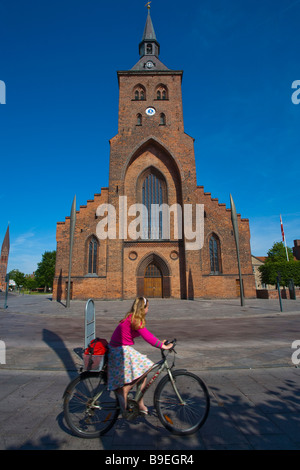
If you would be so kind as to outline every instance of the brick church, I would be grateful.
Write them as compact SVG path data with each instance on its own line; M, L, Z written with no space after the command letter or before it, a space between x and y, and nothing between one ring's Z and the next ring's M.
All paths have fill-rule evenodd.
M159 59L160 47L155 34L149 9L143 36L139 46L139 60L131 69L117 72L119 89L118 133L110 141L110 156L109 185L98 193L76 212L76 219L71 271L71 299L130 299L142 294L147 297L188 299L199 298L223 298L238 297L240 293L237 256L230 210L204 190L203 186L197 186L194 150L194 139L184 132L181 87L183 71L169 69ZM204 233L202 247L188 249L187 236L184 227L180 238L173 227L179 222L171 217L169 236L164 233L160 216L151 219L151 210L147 216L147 220L137 237L129 236L127 230L120 237L120 201L125 201L128 208L135 204L140 204L149 209L154 205L165 205L178 207L204 205L203 220ZM70 217L66 217L65 222L57 222L57 255L53 294L58 301L66 298L69 268ZM248 297L255 297L255 283L252 269L251 256L249 221L238 216L240 250L244 295ZM99 221L104 219L99 216L99 208L106 204L115 208L116 222L115 236L99 237ZM128 212L127 229L134 217ZM196 219L194 210L192 222L194 227Z

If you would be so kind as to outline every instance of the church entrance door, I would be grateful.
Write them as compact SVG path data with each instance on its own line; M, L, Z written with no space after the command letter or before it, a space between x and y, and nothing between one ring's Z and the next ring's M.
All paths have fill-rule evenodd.
M161 298L162 296L162 274L160 270L157 266L156 264L152 263L147 266L147 267L145 271L144 282L144 296L148 298Z

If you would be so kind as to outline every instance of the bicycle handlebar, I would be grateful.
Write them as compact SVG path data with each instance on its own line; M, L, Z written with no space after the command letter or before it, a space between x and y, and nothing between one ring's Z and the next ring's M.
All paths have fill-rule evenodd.
M176 353L175 349L174 349L176 345L177 340L175 339L174 339L170 341L169 340L165 341L164 345L165 344L167 345L171 343L173 344L172 348L171 348L167 350L161 349L161 352L164 357L164 354L167 352L175 351L173 352Z
M169 345L167 344L173 343L175 347L176 343L176 339L174 339L170 341L168 340L166 340L164 344Z

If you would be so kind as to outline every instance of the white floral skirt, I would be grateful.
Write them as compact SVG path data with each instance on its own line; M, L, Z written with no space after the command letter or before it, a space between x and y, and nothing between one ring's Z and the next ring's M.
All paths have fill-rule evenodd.
M107 386L108 390L114 390L132 382L141 376L152 367L153 363L147 356L140 353L130 346L122 346L114 348L109 347L108 356L108 379Z

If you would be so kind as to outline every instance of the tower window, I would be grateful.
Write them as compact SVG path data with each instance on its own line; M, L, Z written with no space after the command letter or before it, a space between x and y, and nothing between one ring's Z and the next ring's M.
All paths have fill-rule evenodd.
M135 125L140 126L142 125L142 116L139 112L139 114L137 114L137 124Z
M166 117L164 113L161 113L160 116L160 125L166 125Z
M167 100L168 98L168 90L166 86L161 84L156 89L156 99L159 100Z
M152 54L152 44L147 44L146 51L147 54Z
M133 98L135 101L140 100L146 100L146 93L145 88L141 85L137 85L134 89L133 94L134 98Z

